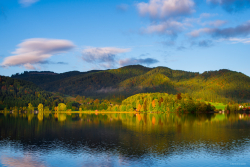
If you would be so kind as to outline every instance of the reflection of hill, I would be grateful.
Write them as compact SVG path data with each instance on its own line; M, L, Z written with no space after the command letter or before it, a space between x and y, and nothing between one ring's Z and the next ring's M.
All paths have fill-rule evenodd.
M226 115L227 119L223 119L223 121L211 121L221 116L210 114L200 114L196 115L190 114L185 115L167 114L137 114L127 113L117 114L50 114L49 117L46 113L41 120L42 115L34 115L28 120L30 116L25 114L16 115L8 114L5 117L2 113L0 116L0 124L1 140L10 140L14 142L21 143L23 149L41 149L45 152L57 149L62 149L68 152L72 152L76 153L85 150L96 151L100 152L105 151L118 152L125 156L138 158L147 153L169 156L173 154L186 153L199 149L204 150L212 154L218 154L227 155L235 151L235 148L245 150L244 139L249 137L250 132L247 121L240 121L238 115ZM240 131L237 129L244 129L244 131ZM245 119L249 120L246 116Z

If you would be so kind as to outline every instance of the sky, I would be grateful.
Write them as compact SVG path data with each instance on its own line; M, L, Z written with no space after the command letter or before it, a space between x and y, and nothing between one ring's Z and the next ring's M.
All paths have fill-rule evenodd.
M138 64L149 67L165 66L172 69L196 72L212 71L222 69L228 69L240 72L250 76L250 37L250 0L131 0L28 0L0 0L0 75L8 76L26 71L52 71L59 73L70 71L87 71L95 69L114 69L129 65Z

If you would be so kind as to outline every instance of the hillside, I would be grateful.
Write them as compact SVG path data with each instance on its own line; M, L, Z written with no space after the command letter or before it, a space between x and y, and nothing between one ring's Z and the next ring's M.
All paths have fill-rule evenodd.
M37 107L39 103L41 103L48 107L52 108L53 106L57 106L59 102L64 102L63 98L62 97L43 90L32 82L17 79L9 78L11 77L0 76L0 89L1 87L0 96L0 110L2 110L6 107L8 108L16 106L17 107L23 107L28 106L28 103L30 103L35 107Z
M228 70L210 71L200 74L196 72L190 72L178 70L173 70L169 68L165 67L148 68L140 65L134 65L132 66L128 66L117 69L99 71L79 72L75 71L71 72L53 75L43 74L45 75L36 75L32 74L32 76L22 74L11 76L14 78L18 78L32 82L38 85L47 91L58 92L69 95L78 95L96 98L106 98L121 95L127 97L138 93L163 92L174 94L181 93L188 93L197 99L201 98L207 101L228 102L232 100L237 102L248 101L250 98L250 78L242 73Z

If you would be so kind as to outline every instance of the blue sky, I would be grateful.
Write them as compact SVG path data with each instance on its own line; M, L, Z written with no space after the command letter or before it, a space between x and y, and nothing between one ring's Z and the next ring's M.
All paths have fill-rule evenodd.
M0 75L10 76L13 74L31 70L52 71L59 73L76 70L81 71L86 71L94 69L111 69L133 64L139 64L150 67L163 66L174 69L197 72L202 72L211 70L228 69L240 72L250 76L250 71L248 65L250 61L250 0L144 0L139 1L127 0L52 0L0 0Z

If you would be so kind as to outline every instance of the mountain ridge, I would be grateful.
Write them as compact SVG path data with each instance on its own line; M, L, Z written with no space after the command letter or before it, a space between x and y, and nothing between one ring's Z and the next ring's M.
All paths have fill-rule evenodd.
M85 72L73 71L55 75L36 75L31 77L22 75L15 75L11 77L31 81L47 91L56 92L74 96L77 95L82 95L97 98L105 98L120 95L127 97L137 93L160 92L164 92L173 94L182 93L189 93L195 98L202 98L209 101L215 101L228 102L233 100L236 101L245 101L250 99L250 77L240 72L232 71L227 69L223 69L214 71L206 71L202 73L179 70L173 70L167 67L157 67L151 68L138 65L130 65L132 66L127 66L116 69L106 70L94 70Z

